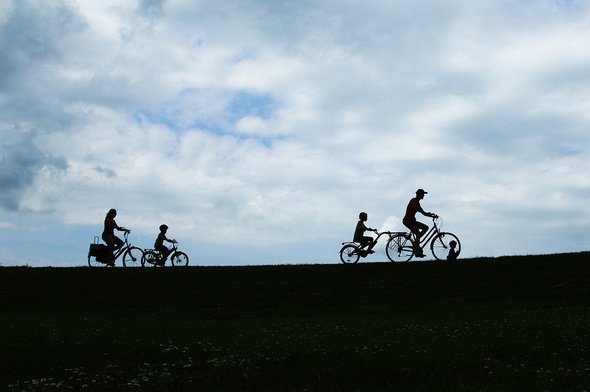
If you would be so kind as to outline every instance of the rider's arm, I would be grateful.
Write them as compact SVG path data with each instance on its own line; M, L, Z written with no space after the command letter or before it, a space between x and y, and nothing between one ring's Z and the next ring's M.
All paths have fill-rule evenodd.
M106 228L112 230L116 229L120 231L124 230L125 229L117 225L116 221L113 219L106 219L105 224Z
M372 229L367 227L364 223L365 222L359 221L359 224L361 228L363 233L366 231L372 230Z
M130 232L130 230L124 227L120 226L119 226L115 223L116 228L119 232L120 231Z
M420 204L418 200L414 199L412 201L414 204L415 210L426 216L430 217L434 217L436 214L429 212L424 211Z

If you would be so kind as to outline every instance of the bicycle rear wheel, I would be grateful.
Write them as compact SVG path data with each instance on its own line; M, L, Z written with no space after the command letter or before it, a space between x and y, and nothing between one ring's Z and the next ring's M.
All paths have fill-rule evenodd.
M357 263L360 257L359 253L359 249L356 245L350 244L349 244L342 247L339 253L340 253L340 258L342 263L347 264L352 264Z
M171 257L171 262L172 266L187 266L189 262L189 258L187 254L183 252L179 251L174 253Z
M431 242L430 246L433 256L438 260L446 260L450 250L451 249L449 243L452 241L456 241L455 252L460 253L461 249L461 245L459 240L457 236L451 233L445 232L440 232Z
M158 253L153 250L145 250L144 253L141 263L143 267L151 267L158 266L159 264L159 257Z
M123 266L128 267L138 267L142 266L142 259L144 253L142 249L138 247L132 246L127 249L124 254L122 260Z
M91 267L106 267L111 265L105 260L107 259L98 258L94 256L88 256L88 265Z
M394 233L387 242L386 247L386 254L391 262L408 262L412 258L414 254L413 245L409 233Z

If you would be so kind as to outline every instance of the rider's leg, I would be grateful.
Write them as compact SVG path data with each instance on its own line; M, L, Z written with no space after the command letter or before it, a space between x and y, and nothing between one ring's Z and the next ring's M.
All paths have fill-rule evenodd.
M124 241L119 238L120 237L114 236L113 235L113 239L112 237L114 244L114 250L117 250L124 246Z
M414 250L415 254L419 257L423 256L423 252L421 247L420 246L420 241L423 234L428 230L428 226L423 223L416 221L411 231L413 232L415 236L414 243Z
M161 263L165 263L170 252L169 248L164 245L159 245L161 246L156 246L155 249L156 250L160 253L160 258L159 262Z
M361 245L360 248L362 249L366 247L365 252L369 253L373 253L372 249L375 245L374 239L373 238L368 236L364 236L363 239L360 244Z
M114 263L115 256L114 258L115 245L114 236L108 235L103 235L102 238L105 243L107 246L107 258L110 263Z
M369 253L374 253L373 248L376 244L376 242L374 238L368 236L364 238L367 240L368 244L368 246L366 250Z

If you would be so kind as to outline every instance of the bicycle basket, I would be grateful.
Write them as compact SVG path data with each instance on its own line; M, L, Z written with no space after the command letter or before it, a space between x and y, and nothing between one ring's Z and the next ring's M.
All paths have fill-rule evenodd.
M91 257L105 257L107 254L107 246L102 244L98 244L98 238L96 235L94 238L94 242L90 244L88 256Z
M442 231L443 226L444 222L442 218L439 216L437 216L436 221L437 227L439 231Z

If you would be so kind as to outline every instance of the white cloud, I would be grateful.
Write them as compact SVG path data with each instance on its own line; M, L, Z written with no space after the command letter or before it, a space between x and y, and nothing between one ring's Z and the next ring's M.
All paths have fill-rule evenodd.
M419 1L411 3L371 1L362 3L191 2L145 0L138 2L4 1L0 21L0 107L2 132L0 230L21 234L42 245L30 248L28 258L54 264L83 262L87 236L99 234L106 210L117 207L121 224L131 227L139 245L150 247L160 223L166 222L187 249L197 252L201 263L238 264L260 260L267 262L337 262L338 243L349 239L360 210L369 212L372 227L403 231L399 218L417 187L430 190L423 206L444 216L446 228L462 238L465 257L583 250L587 241L589 181L584 173L588 173L590 56L588 50L590 7L584 2ZM36 239L50 229L64 234L63 247ZM311 250L298 255L290 252L295 248ZM4 259L18 260L6 252Z

